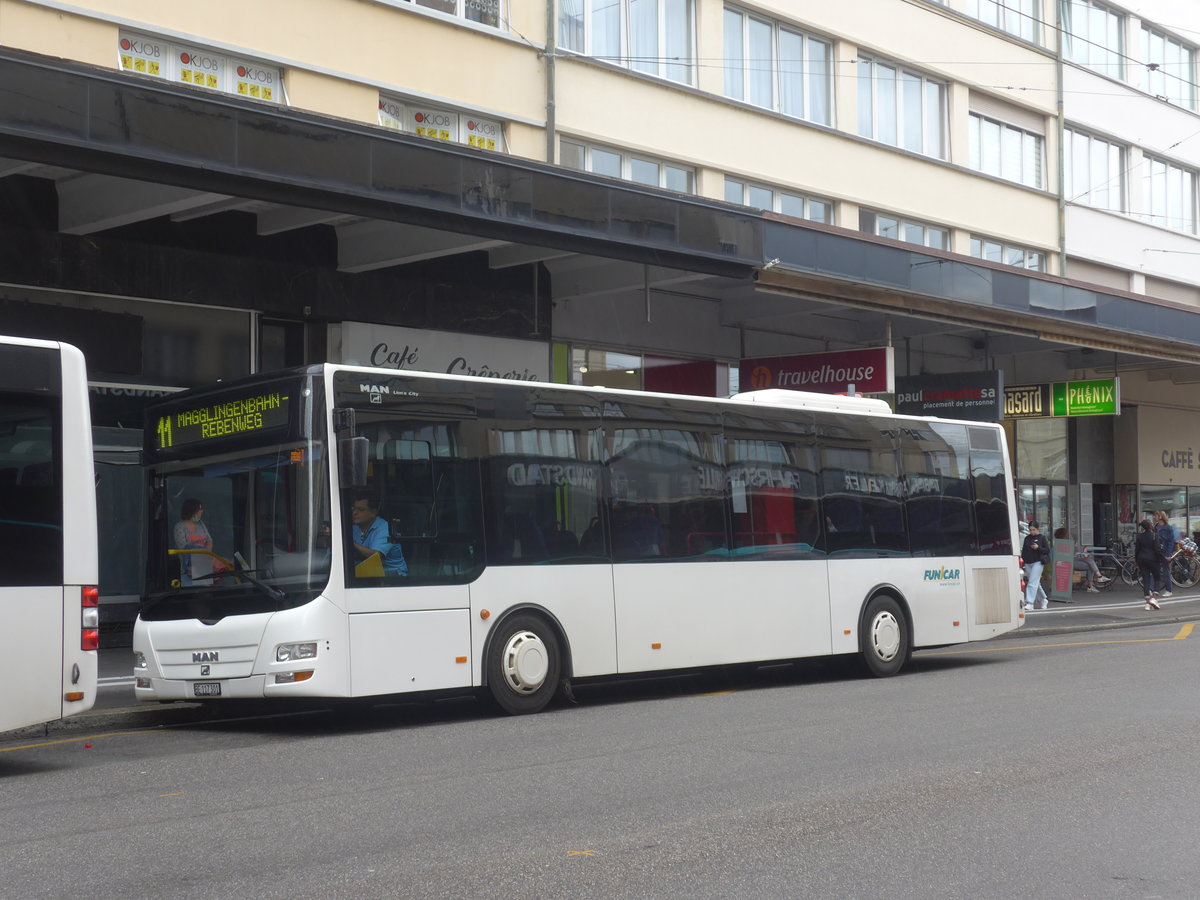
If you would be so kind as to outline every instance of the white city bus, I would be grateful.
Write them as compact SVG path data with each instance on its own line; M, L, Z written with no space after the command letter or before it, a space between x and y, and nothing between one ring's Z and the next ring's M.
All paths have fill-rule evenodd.
M91 709L97 697L98 591L97 526L91 429L85 363L82 353L68 344L0 336L0 634L5 638L0 660L0 731L47 722Z
M883 401L772 391L722 400L325 365L179 394L148 410L145 453L153 497L146 592L134 634L136 694L141 699L344 697L483 688L508 712L536 712L572 679L855 653L877 676L897 673L915 648L987 639L1017 628L1021 621L1012 483L1005 441L997 425L894 416ZM405 560L365 556L352 541L351 505L379 511L371 523Z

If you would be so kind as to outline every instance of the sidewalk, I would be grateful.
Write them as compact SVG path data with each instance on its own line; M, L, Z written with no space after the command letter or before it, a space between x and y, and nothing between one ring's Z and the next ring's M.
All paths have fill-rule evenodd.
M1025 624L1015 633L1018 637L1200 620L1200 584L1191 588L1176 588L1173 597L1159 600L1162 610L1148 611L1144 609L1144 596L1141 586L1129 586L1118 580L1109 587L1094 594L1077 589L1068 603L1051 600L1048 610L1025 611Z

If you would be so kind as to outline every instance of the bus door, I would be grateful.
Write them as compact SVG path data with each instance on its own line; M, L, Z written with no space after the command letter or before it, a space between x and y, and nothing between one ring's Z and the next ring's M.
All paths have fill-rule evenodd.
M725 475L720 414L692 401L658 397L643 401L625 398L609 400L603 405L608 459L609 523L615 597L618 671L630 672L736 662L759 657L752 638L749 644L737 633L746 586L737 582L731 555L725 497Z
M352 694L359 695L465 687L472 684L470 585L484 566L479 489L478 438L474 399L461 385L398 376L385 378L386 384L365 384L358 373L337 372L334 376L336 402L340 408L353 407L354 436L367 444L367 465L362 484L342 486L340 516L345 564L345 607L348 611ZM339 441L340 453L349 445ZM375 551L365 555L360 546Z
M472 608L494 611L533 606L552 616L570 642L571 675L578 678L616 671L612 569L604 531L603 475L604 445L600 400L592 394L498 383L478 387L479 415L485 438L483 473L484 518L486 530L487 569L472 587ZM483 650L482 632L476 650Z
M0 620L13 637L0 655L0 685L4 686L0 729L58 718L63 715L61 677L64 625L62 502L55 460L57 416L48 399L22 398L0 392L0 546L4 546L4 560L0 567Z

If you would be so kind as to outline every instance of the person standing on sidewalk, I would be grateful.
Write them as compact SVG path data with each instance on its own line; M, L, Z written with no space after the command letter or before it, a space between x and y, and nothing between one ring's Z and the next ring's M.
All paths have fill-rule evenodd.
M1161 574L1159 580L1162 587L1160 597L1172 597L1173 580L1170 573L1171 565L1171 558L1175 551L1179 539L1174 526L1169 523L1168 515L1164 509L1154 512L1155 532L1160 559Z
M1157 545L1157 536L1150 520L1141 520L1135 542L1135 559L1141 572L1146 610L1159 609L1160 607L1156 599L1161 577L1160 557Z
M1026 587L1024 609L1028 611L1037 608L1044 609L1048 608L1048 599L1041 585L1042 568L1049 559L1049 543L1039 532L1039 523L1032 521L1028 524L1029 532L1023 543L1021 557L1024 564L1026 579Z

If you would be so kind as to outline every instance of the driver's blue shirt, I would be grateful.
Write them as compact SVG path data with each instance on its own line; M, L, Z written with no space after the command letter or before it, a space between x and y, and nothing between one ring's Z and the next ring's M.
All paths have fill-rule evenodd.
M408 567L399 544L390 543L387 523L381 517L376 517L371 525L364 531L356 525L353 526L353 541L381 554L385 574L405 576L408 574Z

